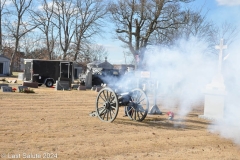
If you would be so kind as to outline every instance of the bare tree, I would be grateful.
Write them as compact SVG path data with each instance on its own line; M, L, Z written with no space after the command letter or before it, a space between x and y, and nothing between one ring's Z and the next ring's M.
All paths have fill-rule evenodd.
M211 34L213 31L214 26L215 26L213 22L207 19L208 13L208 11L205 11L203 10L205 6L204 5L199 8L193 9L189 9L184 13L186 13L185 18L185 23L179 26L179 27L176 31L171 44L169 45L173 44L174 45L179 39L183 39L188 40L191 38L198 38L199 41L206 42L206 43L208 47L206 48L204 53L207 54L211 53L214 48L213 49L212 43L212 39Z
M190 11L188 14L187 23L180 28L178 32L179 33L181 33L179 37L180 38L185 38L187 39L192 36L199 38L199 40L202 40L208 43L207 53L216 53L215 45L218 45L221 38L225 39L224 40L228 45L232 43L238 35L239 31L236 26L232 25L231 23L225 22L222 23L221 26L218 26L212 22L208 20L207 19L207 11L206 13L202 13L202 9L201 9L197 11Z
M234 25L225 21L226 22L224 22L219 26L214 25L212 31L211 29L210 38L212 38L208 41L212 42L212 46L214 46L218 44L219 44L220 39L223 38L226 44L230 45L237 37L239 33L240 30Z
M39 10L33 9L35 10L31 10L31 14L32 18L35 22L38 27L43 34L44 36L43 38L45 42L44 42L46 46L48 57L49 60L53 59L54 55L54 49L57 39L58 35L58 31L56 34L53 30L57 29L55 25L53 25L53 15L54 5L48 1L47 0L43 0L41 7Z
M67 1L63 0L53 0L54 9L53 10L53 15L56 20L55 26L58 28L59 39L59 43L63 53L62 59L66 59L70 45L71 45L73 37L75 34L76 30L74 29L76 20L78 18L77 15L76 6L75 1L71 0Z
M49 57L46 46L43 42L41 35L37 32L35 33L28 34L24 36L23 36L20 43L19 48L23 53L24 51L25 58L38 59L48 59Z
M25 35L30 32L38 26L34 25L31 25L31 21L27 15L29 9L32 3L32 0L11 0L12 5L9 12L11 18L8 18L6 21L7 24L5 25L8 31L10 38L11 36L14 40L14 51L11 56L10 61L10 73L12 76L12 71L13 71L15 55L19 52L19 47L20 39ZM14 17L15 19L12 18Z
M3 45L2 40L2 17L4 13L3 11L5 6L6 0L0 0L0 54L2 54Z
M175 29L181 24L185 23L185 12L181 11L180 2L185 2L183 3L191 2L191 0L117 0L117 2L112 2L109 8L112 18L113 22L115 22L117 38L125 44L129 49L134 56L140 56L140 61L143 59L144 51L149 43L157 43L152 41L151 42L151 38L155 36L156 34L160 34L165 37L165 40L169 38L167 33Z
M203 7L205 6L202 6L199 10L193 11L189 9L187 12L186 17L186 22L179 30L179 31L184 34L179 35L187 39L191 36L193 36L201 38L208 37L210 32L211 32L211 29L213 26L212 22L208 21L207 19L208 11L204 13L203 12Z
M106 0L77 0L77 10L78 18L76 19L75 30L75 43L76 47L75 49L74 60L77 60L79 55L82 54L79 52L83 51L84 53L84 44L87 44L86 41L89 41L92 37L100 32L102 27L103 22L102 21L104 17L107 13L107 5L105 1Z
M92 44L88 43L83 45L84 46L83 49L84 51L80 53L80 55L76 61L79 62L86 62L97 61L101 61L108 56L108 52L106 48L104 46L96 44Z
M96 45L89 45L90 51L91 51L92 59L92 60L96 60L100 61L105 59L103 58L105 58L108 56L108 52L107 52L106 48L103 47L105 46L95 44Z

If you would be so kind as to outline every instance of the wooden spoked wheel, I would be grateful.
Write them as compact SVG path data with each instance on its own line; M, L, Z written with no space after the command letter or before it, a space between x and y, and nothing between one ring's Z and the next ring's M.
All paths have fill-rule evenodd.
M131 96L131 100L128 105L129 106L124 106L126 107L125 109L129 118L136 121L143 121L147 115L149 107L149 104L148 99L146 95L142 90L137 88L137 89L132 90L130 96Z
M113 90L109 88L104 88L99 91L96 101L96 111L99 119L105 122L113 122L117 116L119 108L117 96Z

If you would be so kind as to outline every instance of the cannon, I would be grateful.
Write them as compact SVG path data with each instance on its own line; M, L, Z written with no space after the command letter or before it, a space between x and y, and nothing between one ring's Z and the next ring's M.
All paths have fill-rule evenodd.
M128 92L120 93L113 91L114 90L108 87L104 87L106 88L101 89L98 94L96 100L96 110L90 113L90 116L96 116L101 120L105 122L113 122L116 118L118 114L119 108L119 107L123 106L125 107L125 111L128 117L132 120L139 121L143 121L147 115L149 107L149 104L148 99L144 91L138 88L132 90Z

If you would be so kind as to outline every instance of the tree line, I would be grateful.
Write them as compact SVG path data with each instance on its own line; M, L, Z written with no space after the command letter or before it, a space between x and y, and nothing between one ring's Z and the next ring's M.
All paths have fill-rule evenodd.
M195 0L96 0L41 0L37 1L31 0L0 0L0 51L5 54L7 53L10 60L10 74L12 74L16 55L22 52L25 58L37 58L51 60L55 59L70 60L84 63L94 60L100 60L108 55L106 48L96 43L95 39L98 35L104 37L104 29L106 22L111 23L114 28L113 38L122 42L124 47L128 49L128 53L132 56L134 60L139 59L139 66L141 66L141 61L144 57L145 51L149 45L156 45L171 46L180 38L187 38L194 36L207 40L210 46L214 45L218 42L218 38L227 35L230 37L236 33L236 28L228 24L224 24L222 28L218 28L211 21L207 20L207 12L203 14L204 5L194 9L186 6Z

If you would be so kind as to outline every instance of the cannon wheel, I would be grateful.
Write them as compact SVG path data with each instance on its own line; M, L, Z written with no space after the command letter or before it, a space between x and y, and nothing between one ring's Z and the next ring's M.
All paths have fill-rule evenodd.
M117 97L115 93L112 89L108 88L104 88L99 91L96 101L96 111L99 119L106 122L113 122L115 119L118 113L119 108L118 101Z
M146 95L142 90L137 88L131 91L131 101L127 107L126 105L126 109L125 109L129 118L136 121L140 121L144 120L147 115L149 107L149 104L148 99Z

